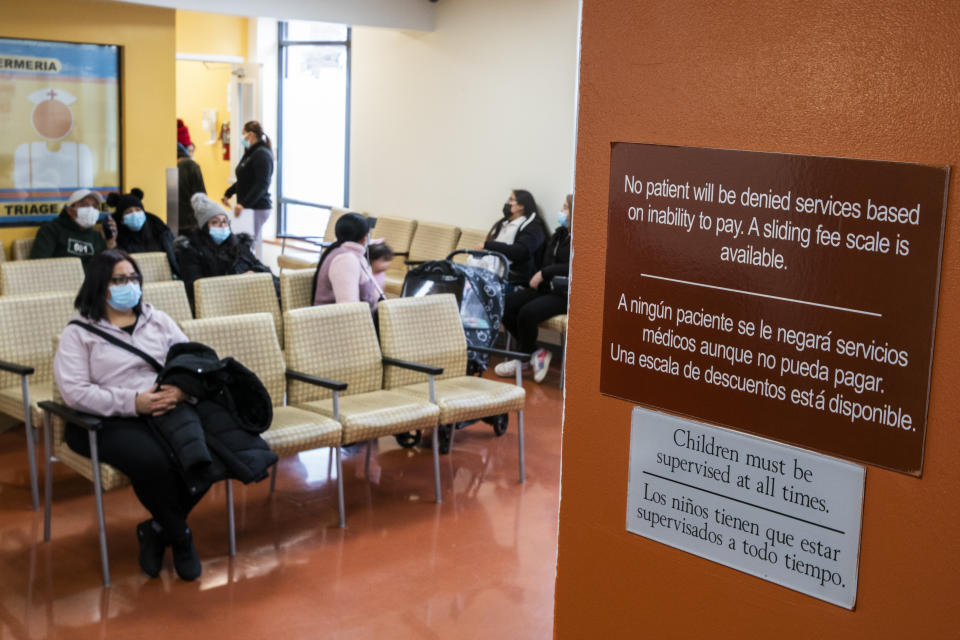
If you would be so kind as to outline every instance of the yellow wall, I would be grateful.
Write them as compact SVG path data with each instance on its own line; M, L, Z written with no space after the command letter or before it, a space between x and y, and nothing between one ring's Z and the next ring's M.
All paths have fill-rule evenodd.
M230 64L179 60L176 64L176 116L184 120L196 148L194 158L201 167L208 193L217 199L227 187L231 174L229 161L223 159L223 149L218 136L216 144L208 145L211 133L202 129L202 110L212 108L217 110L216 132L224 121L229 119L227 91L231 79ZM246 18L190 11L176 11L176 53L240 56L246 59L248 23Z
M123 47L121 88L122 98L122 187L138 186L145 191L145 207L163 218L166 214L165 193L165 167L175 167L175 113L173 97L175 89L175 23L174 10L91 0L44 0L44 2L3 2L0 36L119 45ZM8 252L13 239L35 235L36 227L0 229L0 241Z

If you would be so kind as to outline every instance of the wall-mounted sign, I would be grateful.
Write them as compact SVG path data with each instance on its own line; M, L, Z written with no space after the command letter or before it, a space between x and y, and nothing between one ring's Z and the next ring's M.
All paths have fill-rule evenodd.
M852 610L857 590L860 533L865 469L861 466L765 440L636 407L632 417L626 528L632 532Z
M79 188L94 189L104 194L119 190L120 176L119 46L80 44L0 38L0 201L0 224L34 224L51 219L59 213L71 193Z
M612 144L600 389L603 393L681 413L788 442L917 475L922 469L949 169L944 167L850 159L636 144Z

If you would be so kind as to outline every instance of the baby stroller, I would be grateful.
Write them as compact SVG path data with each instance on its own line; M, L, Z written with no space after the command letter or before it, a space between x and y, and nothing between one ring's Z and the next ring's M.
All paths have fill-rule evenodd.
M452 292L456 297L468 347L467 360L467 375L480 375L488 368L490 355L472 350L470 346L493 347L498 335L504 311L506 279L510 266L509 261L502 253L483 250L459 250L451 253L443 260L425 262L410 270L405 277L401 297L418 297ZM472 423L465 422L452 425L443 425L440 429L440 448L443 453L449 453L452 429L460 429ZM507 413L482 419L492 426L496 436L506 433L508 418ZM420 441L420 432L395 436L398 443L405 447L414 447ZM454 256L466 253L485 262L486 266L463 265L453 261Z

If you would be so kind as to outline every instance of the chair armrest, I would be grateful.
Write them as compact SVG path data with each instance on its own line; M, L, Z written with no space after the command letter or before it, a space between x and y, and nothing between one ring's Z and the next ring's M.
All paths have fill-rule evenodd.
M402 252L398 251L394 251L394 257L398 256L409 257L409 252L407 251Z
M381 361L385 364L401 367L430 375L441 375L444 370L443 368L415 362L405 361L383 356Z
M427 261L423 260L417 260L413 261L409 260L404 260L404 264L408 266L417 266L425 263Z
M349 383L336 381L311 375L298 371L287 369L286 376L291 379L309 384L326 388L335 391L343 391L347 389Z
M38 403L40 408L65 420L66 422L77 425L90 431L97 431L102 427L103 421L103 417L77 411L57 402L49 401L42 401Z
M493 355L499 355L505 357L517 359L529 359L532 354L528 353L519 352L479 346L468 346L468 350L478 351L483 353L487 353Z
M0 361L0 370L10 372L19 375L32 375L35 370L33 367L5 361Z

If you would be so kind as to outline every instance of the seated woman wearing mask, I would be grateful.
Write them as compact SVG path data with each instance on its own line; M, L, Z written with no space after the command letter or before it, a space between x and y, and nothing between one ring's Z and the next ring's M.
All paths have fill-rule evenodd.
M149 576L156 577L160 570L165 547L171 544L176 572L187 581L200 576L202 568L185 518L207 489L191 494L165 448L147 422L147 417L164 415L185 399L185 394L175 386L156 387L157 371L142 358L71 322L62 332L54 362L54 373L59 390L66 404L74 409L108 417L98 435L100 460L116 467L131 478L136 495L153 517L136 527L140 548L140 565ZM135 262L122 250L111 249L91 260L85 279L75 302L78 313L74 320L132 345L161 362L165 360L170 346L189 340L169 316L141 300L141 275ZM67 425L65 435L68 446L81 455L90 456L87 432L74 425Z
M110 193L107 197L106 203L115 209L113 217L117 227L117 246L128 253L151 252L162 252L166 254L174 275L179 275L174 246L174 236L168 226L158 217L150 213L145 212L142 201L144 194L142 190L134 187L129 194Z
M383 297L366 256L366 244L369 233L368 222L361 214L349 213L342 216L335 225L335 233L337 240L323 251L314 276L314 305L363 301L368 303L372 312L376 312L379 300Z
M518 360L509 360L497 365L494 372L500 377L514 377L517 366L532 367L535 381L542 382L548 370L551 357L550 351L543 348L535 351L539 324L552 317L566 312L568 301L565 281L557 278L567 278L569 274L570 252L570 235L569 228L572 217L572 195L567 195L557 218L559 226L546 247L542 268L531 277L526 287L520 287L506 296L503 325L518 342L517 351L533 354L529 363L522 363Z
M479 249L501 252L510 260L511 266L507 279L508 284L507 292L527 283L539 267L545 242L550 238L549 229L540 214L535 200L530 192L523 190L513 190L503 208L503 218L493 225L484 244ZM491 258L481 258L481 265L494 271L498 262ZM467 264L476 264L471 260Z
M193 282L199 278L257 272L270 273L270 269L258 260L251 250L252 238L247 234L232 235L227 213L220 205L201 192L192 196L191 200L198 226L176 239L175 249L181 277L185 284L188 296L193 304ZM279 293L278 280L274 277L275 285Z
M116 248L116 226L112 218L106 217L103 224L105 228L98 231L94 227L99 220L102 197L98 192L86 189L79 189L72 194L58 218L40 225L30 255L30 259L69 257L80 257L85 269L92 257L108 248Z

